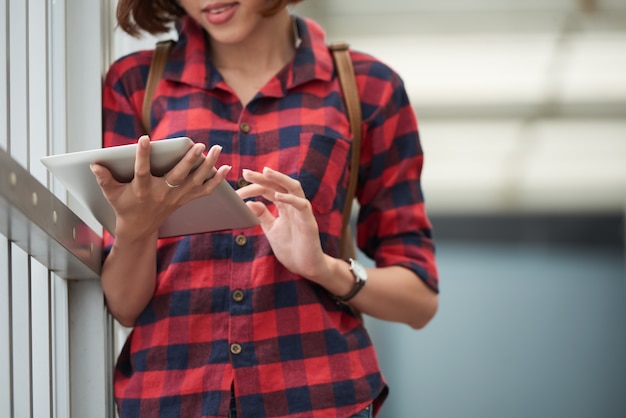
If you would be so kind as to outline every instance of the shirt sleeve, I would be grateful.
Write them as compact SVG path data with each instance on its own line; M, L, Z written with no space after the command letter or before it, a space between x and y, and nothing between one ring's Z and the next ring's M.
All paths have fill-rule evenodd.
M431 224L426 213L421 184L421 176L424 159L417 126L417 121L402 81L396 73L384 64L372 59L360 61L357 57L355 64L363 111L363 138L357 195L360 206L357 229L357 242L360 249L380 267L395 265L403 266L413 271L433 290L438 291L438 275Z
M107 72L102 89L102 105L103 147L109 147L136 143L138 139L144 132L141 122L141 110L143 102L143 97L151 55L146 51L134 53L120 59L113 63ZM103 237L103 257L108 256L113 243L113 236L105 229Z
M144 132L141 121L141 113L146 81L151 58L151 51L140 51L119 59L110 68L105 78L102 95L103 105L103 147L108 147L135 143Z

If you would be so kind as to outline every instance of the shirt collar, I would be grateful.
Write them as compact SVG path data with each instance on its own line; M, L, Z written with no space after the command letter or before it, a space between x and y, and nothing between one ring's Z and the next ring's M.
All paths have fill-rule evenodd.
M205 30L200 26L190 17L184 15L176 24L176 28L178 32L178 40L173 47L168 61L165 68L163 78L174 81L205 89L213 89L218 83L223 81L221 76L210 60L209 47L208 41Z
M296 54L291 64L290 75L290 81L287 86L288 89L315 79L329 81L332 77L334 68L331 55L328 48L324 31L317 23L311 20L294 16L295 22L300 40L300 44L296 51Z
M171 52L163 77L170 80L205 89L214 89L224 82L222 77L210 60L209 45L206 33L192 18L185 16L177 22L178 39ZM323 29L315 22L309 19L293 16L297 49L293 60L276 76L278 83L282 88L287 90L316 79L326 81L332 79L333 69L332 58L328 49Z

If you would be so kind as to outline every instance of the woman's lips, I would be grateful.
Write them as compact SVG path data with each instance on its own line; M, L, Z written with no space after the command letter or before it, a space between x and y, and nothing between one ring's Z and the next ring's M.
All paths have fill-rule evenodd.
M229 21L235 14L237 9L238 3L218 3L204 9L203 10L204 15L208 22L212 24L217 25L225 23Z

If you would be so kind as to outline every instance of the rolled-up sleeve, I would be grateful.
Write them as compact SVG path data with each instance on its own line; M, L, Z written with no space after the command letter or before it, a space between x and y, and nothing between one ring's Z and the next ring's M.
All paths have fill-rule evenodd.
M410 104L403 82L393 70L378 62L367 62L360 65L358 60L355 64L359 80L363 114L363 140L357 197L360 204L357 231L357 242L360 249L381 267L395 265L403 266L413 271L433 290L438 291L438 276L431 223L427 217L421 183L421 177L424 159L414 110Z

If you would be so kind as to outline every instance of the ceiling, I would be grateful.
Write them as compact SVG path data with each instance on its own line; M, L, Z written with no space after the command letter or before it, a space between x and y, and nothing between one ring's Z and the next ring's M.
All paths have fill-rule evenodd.
M382 2L367 0L308 0L295 7L295 13L313 17L326 28L329 40L346 40L355 48L377 56L399 72L403 79L418 117L425 158L423 185L430 213L499 213L503 212L578 213L623 212L626 199L626 1L560 0L527 0L523 2L507 0L389 0Z

